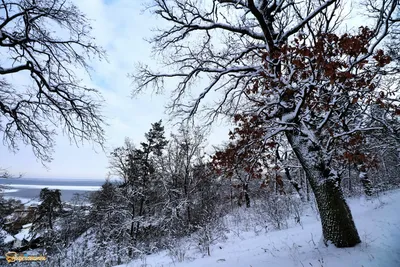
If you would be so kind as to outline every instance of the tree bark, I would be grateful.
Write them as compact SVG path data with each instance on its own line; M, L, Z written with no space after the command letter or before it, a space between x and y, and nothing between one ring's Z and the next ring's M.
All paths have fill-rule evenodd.
M143 214L144 201L144 197L142 197L140 203L139 216L142 216ZM140 226L140 221L138 221L136 227L136 234L135 243L138 239L139 232Z
M344 198L341 187L337 185L335 181L327 178L322 184L318 186L314 192L320 214L324 239L325 245L330 241L337 247L352 247L361 242L350 210Z
M246 182L244 185L243 183L243 188L246 205L246 208L250 208L251 205L250 201L250 197L248 193L248 185Z
M349 188L349 192L352 193L353 193L352 183L351 178L352 180L351 175L351 165L352 164L348 163L348 175L349 183L348 181Z
M340 180L332 169L323 164L322 155L321 151L317 147L312 147L307 143L303 141L297 135L296 137L291 134L286 135L291 146L304 169L308 181L315 196L320 214L324 242L327 246L329 242L333 243L336 247L353 247L361 242L350 210L345 200L340 184Z
M309 203L310 199L310 188L309 183L305 174L305 171L304 173L302 169L301 173L302 175L302 179L304 179L306 187L307 200Z
M132 221L131 225L130 234L131 238L134 238L134 224L135 210L135 206L134 206L135 204L133 200L132 203L133 201L132 206L132 218L131 216Z

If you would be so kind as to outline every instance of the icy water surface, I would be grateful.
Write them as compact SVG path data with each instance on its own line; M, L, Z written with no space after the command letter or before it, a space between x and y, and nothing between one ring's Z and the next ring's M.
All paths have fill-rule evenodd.
M9 197L18 198L25 202L29 200L38 200L40 191L42 188L46 187L50 189L60 189L61 191L63 201L70 201L76 193L80 193L79 194L91 192L98 190L105 181L105 179L95 179L81 178L83 179L72 178L68 179L64 178L13 178L9 179L0 179L0 185L5 186L4 195L5 197Z

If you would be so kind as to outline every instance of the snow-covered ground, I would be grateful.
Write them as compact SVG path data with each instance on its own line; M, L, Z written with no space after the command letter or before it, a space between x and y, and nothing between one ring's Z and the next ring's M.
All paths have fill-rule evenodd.
M394 190L371 200L361 198L348 200L351 209L361 238L363 242L354 248L339 249L332 246L326 247L320 242L322 234L320 223L311 208L302 216L302 226L298 225L285 230L265 232L256 235L253 231L239 234L229 233L227 239L211 246L211 256L202 256L195 247L191 247L189 243L176 250L180 257L171 257L168 251L161 252L157 254L119 266L140 267L138 266L157 267L175 266L204 267L220 266L231 267L235 266L260 267L268 266L275 267L379 267L400 267L400 190Z

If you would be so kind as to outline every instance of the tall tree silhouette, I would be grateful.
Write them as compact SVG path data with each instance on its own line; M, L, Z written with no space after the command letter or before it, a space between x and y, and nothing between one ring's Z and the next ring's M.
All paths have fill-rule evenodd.
M398 61L391 58L398 55L395 49L387 49L384 40L389 41L398 23L398 0L365 1L364 6L370 18L375 19L372 27L361 27L349 34L341 34L339 29L343 24L345 13L344 2L339 0L322 0L305 2L266 0L215 0L203 5L201 0L154 0L151 8L156 15L169 23L153 37L154 52L160 55L168 67L163 67L161 71L155 71L142 64L132 76L137 85L134 94L150 86L159 92L164 88L166 78L176 82L169 108L173 115L191 119L201 110L210 124L220 115L228 115L238 126L229 134L232 141L231 153L249 165L248 172L258 175L260 169L258 164L268 155L273 154L278 143L288 143L305 171L307 179L315 195L320 213L325 243L331 242L338 247L350 247L359 243L360 239L349 208L344 198L340 185L343 162L357 160L361 173L371 164L365 155L344 155L344 149L349 143L363 142L367 135L384 133L387 139L398 140L399 122L394 118L400 114L399 99ZM383 115L374 114L372 110L376 105L384 110ZM207 97L213 97L214 105L201 105ZM211 91L221 92L220 97L216 97ZM205 86L197 82L201 79L206 82Z

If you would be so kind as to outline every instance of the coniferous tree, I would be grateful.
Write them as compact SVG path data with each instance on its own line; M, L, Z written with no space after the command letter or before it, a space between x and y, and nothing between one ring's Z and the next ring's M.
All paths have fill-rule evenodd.
M48 228L53 230L54 220L57 214L62 210L61 193L60 189L51 190L47 188L43 188L40 193L40 197L41 203L39 206L39 216L36 222L41 224L43 228Z

